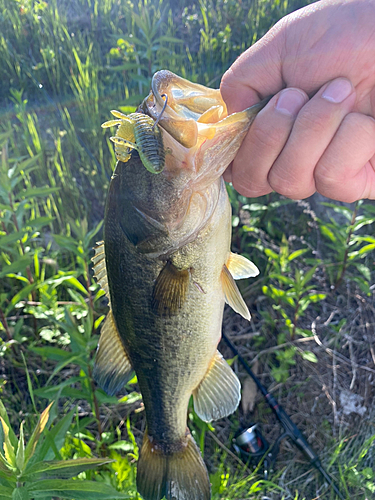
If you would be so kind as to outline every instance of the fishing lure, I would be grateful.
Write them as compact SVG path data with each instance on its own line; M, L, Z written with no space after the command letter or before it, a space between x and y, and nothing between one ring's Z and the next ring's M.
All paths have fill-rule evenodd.
M115 145L115 151L116 157L119 161L126 162L130 159L132 150L135 149L138 153L143 164L148 171L155 174L161 173L165 165L165 153L161 133L157 125L167 105L167 97L163 108L158 118L155 122L151 117L142 113L134 113L127 115L115 110L110 111L117 119L108 121L100 125L104 128L119 125L115 136L109 138Z

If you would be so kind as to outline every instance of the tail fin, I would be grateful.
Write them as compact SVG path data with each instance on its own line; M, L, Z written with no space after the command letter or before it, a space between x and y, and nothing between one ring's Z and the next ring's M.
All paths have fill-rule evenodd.
M152 444L146 431L143 442L137 472L137 487L139 492L145 500L160 500L165 497L168 500L210 500L211 496L209 479L206 467L196 444L190 433L187 435L187 441L180 450L173 453L164 453Z

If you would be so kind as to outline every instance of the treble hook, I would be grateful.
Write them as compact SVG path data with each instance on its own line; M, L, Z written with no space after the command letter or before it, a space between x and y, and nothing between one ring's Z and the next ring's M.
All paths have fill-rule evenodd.
M161 97L165 97L165 101L162 109L158 117L154 123L153 127L152 125L152 129L153 131L160 120L166 108L167 104L168 98L167 94L161 94Z

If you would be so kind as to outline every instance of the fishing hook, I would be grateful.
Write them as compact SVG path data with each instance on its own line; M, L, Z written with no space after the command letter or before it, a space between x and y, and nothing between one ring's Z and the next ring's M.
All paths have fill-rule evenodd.
M156 126L159 122L166 108L167 104L168 98L167 94L162 94L161 97L165 97L165 101L163 107L161 111L152 128L152 130L154 130Z

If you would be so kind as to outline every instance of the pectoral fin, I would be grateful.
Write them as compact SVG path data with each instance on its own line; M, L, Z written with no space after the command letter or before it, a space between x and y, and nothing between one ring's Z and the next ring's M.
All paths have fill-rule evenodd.
M245 319L250 320L251 316L246 304L243 299L239 290L233 278L226 265L224 265L221 275L222 284L226 302L230 305L234 311L242 315Z
M110 310L101 331L98 350L96 355L93 374L95 380L101 388L111 395L113 395L124 386L129 379L132 371L132 366L125 350L116 326L112 311Z
M226 265L234 280L248 278L257 276L260 272L253 262L242 256L231 252L228 260Z
M182 306L186 299L187 295L190 278L189 270L178 270L172 263L168 261L156 280L153 293L153 304L159 313L169 315L175 313Z
M239 380L221 354L217 351L205 376L198 387L193 391L194 408L198 416L203 420L207 422L225 417L235 411L239 403L241 396L241 388Z

